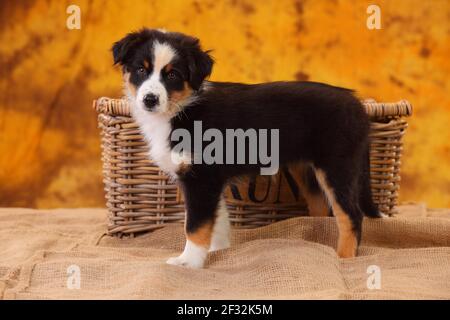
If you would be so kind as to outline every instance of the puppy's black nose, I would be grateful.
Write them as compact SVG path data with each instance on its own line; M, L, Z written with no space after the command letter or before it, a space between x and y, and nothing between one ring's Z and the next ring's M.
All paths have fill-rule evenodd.
M148 94L144 96L143 101L145 106L149 111L158 104L159 100L158 96L157 96L153 94Z

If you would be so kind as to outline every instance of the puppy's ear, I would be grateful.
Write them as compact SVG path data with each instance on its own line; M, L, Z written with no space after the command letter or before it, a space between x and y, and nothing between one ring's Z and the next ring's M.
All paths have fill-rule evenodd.
M115 64L119 64L124 65L129 57L131 52L131 49L138 43L139 39L140 38L139 33L135 32L134 33L130 33L120 40L114 43L111 50L113 55L114 63Z
M200 47L198 39L195 39L194 46L190 49L188 62L189 72L189 80L191 87L195 90L199 89L204 79L208 77L211 73L214 62L212 58L209 54L210 51L202 51Z

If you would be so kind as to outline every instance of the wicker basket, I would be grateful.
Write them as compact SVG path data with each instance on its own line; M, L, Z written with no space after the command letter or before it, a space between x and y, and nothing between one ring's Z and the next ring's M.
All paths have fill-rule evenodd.
M124 236L157 229L168 223L184 221L184 208L182 196L177 186L157 167L148 160L148 148L136 124L130 116L130 111L126 100L102 98L94 101L94 108L98 113L98 121L101 132L103 171L107 206L109 213L108 233L112 235ZM231 222L234 227L249 228L265 225L294 216L307 215L307 207L294 183L299 179L294 169L286 168L274 178L260 176L244 178L238 183L230 184L225 191L225 196L230 215ZM371 165L371 182L373 197L380 210L386 214L394 214L397 201L400 177L400 160L402 152L402 138L408 125L404 117L412 114L412 106L405 100L395 103L378 103L373 100L365 100L364 105L372 121L370 161Z

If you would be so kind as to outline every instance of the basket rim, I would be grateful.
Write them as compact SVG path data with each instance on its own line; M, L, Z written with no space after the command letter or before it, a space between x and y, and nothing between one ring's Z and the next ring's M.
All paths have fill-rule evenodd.
M411 104L408 100L403 99L396 102L378 102L373 99L366 99L361 101L369 117L374 118L399 117L411 116L413 112L413 108ZM131 113L129 104L127 98L116 98L102 97L93 101L93 109L100 114L104 114L112 116L123 116L130 117Z

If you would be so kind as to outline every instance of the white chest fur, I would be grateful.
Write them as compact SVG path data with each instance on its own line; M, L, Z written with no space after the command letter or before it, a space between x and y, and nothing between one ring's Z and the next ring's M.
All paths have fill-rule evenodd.
M144 136L146 141L149 145L151 160L159 167L168 174L175 178L180 165L178 161L174 161L171 151L170 144L170 137L172 129L169 116L148 112L140 108L137 108L133 106L132 109L133 116L139 126L141 131Z

